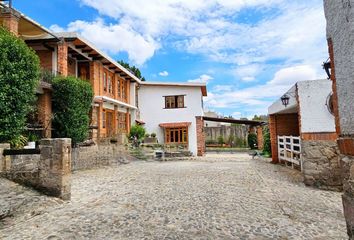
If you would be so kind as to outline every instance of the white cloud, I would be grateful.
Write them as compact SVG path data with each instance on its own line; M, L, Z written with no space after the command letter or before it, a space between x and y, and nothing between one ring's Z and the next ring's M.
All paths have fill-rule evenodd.
M188 82L201 83L207 83L213 79L214 79L213 77L205 74L202 75L198 78L196 79L188 80Z
M302 66L288 67L280 70L275 74L274 78L266 83L242 89L236 89L234 88L226 92L209 92L205 102L207 107L212 108L221 108L250 109L256 114L264 114L267 112L267 108L272 104L272 99L279 97L293 86L296 82L306 80L313 80L318 78L316 71L309 66L306 65Z
M122 51L126 51L129 55L129 59L138 65L142 65L146 61L154 55L155 51L159 48L159 44L155 40L148 36L143 36L136 32L127 25L122 24L112 25L108 25L100 18L92 22L78 21L70 23L65 30L71 32L78 32L87 39L102 49L102 50L112 54L116 54ZM54 25L50 28L54 30L63 30Z
M166 71L163 71L158 74L163 77L166 77L170 74Z
M236 68L235 71L235 75L239 77L241 80L242 81L247 82L251 82L256 80L257 75L259 75L263 69L263 67L259 64L252 64L248 65L242 66Z
M56 24L55 24L51 26L50 27L49 29L54 32L64 32L65 30L65 29Z

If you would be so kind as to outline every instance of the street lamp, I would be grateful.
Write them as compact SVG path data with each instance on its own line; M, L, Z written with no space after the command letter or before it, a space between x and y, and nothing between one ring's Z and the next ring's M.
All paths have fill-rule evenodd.
M290 97L286 94L284 94L281 98L282 103L286 108L289 103Z
M331 62L327 60L328 61L324 62L322 66L323 66L323 68L325 71L328 77L329 80L331 77L330 69L331 67Z

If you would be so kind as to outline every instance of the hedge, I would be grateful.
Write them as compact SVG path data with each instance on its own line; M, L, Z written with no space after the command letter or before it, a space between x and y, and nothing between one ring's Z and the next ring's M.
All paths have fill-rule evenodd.
M26 117L34 104L35 96L35 91L39 81L40 71L40 65L38 57L33 50L26 45L24 41L18 38L0 26L0 117L0 142L7 142L19 137L24 130L26 122Z
M53 120L54 136L62 138L71 138L74 146L78 143L82 142L87 139L89 130L89 124L90 120L89 115L93 98L93 91L91 85L86 81L73 77L58 77L53 80Z

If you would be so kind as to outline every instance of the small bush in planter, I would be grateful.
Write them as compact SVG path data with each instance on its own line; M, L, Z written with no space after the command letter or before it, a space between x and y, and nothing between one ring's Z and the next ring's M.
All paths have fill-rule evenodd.
M151 133L151 137L154 138L156 137L156 133Z
M223 145L225 142L223 136L220 135L217 140L218 140L218 144Z
M148 134L147 132L145 135L145 138L149 138L150 136L149 132Z

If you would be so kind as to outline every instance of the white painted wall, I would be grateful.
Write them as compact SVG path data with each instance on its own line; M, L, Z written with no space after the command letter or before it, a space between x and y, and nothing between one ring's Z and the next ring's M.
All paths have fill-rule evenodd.
M328 96L332 91L332 82L326 79L325 80L303 81L297 83L298 87L299 101L300 105L301 125L301 132L304 133L331 132L335 132L335 119L333 115L329 112L326 105L326 101Z
M146 123L145 127L148 133L156 133L159 143L164 143L164 130L158 125L161 123L188 122L192 122L189 128L189 150L195 155L197 155L196 119L195 116L203 116L202 99L201 87L163 86L157 86L141 85L138 93L139 99L139 106L141 119ZM164 96L168 96L171 95L185 95L185 104L186 108L169 109L165 109L165 100Z

